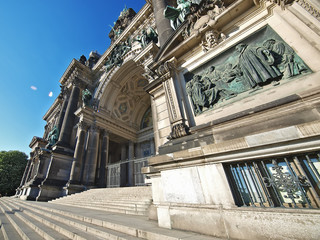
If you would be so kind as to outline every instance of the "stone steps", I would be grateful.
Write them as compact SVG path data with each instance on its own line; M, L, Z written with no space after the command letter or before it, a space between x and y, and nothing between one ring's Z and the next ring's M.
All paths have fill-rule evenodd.
M22 202L6 202L2 201L1 204L6 206L10 210L15 211L15 216L18 212L21 217L22 223L20 223L20 226L24 225L30 225L31 231L29 229L28 232L35 231L39 236L32 236L32 238L26 238L22 237L22 239L46 239L50 240L61 239L74 239L78 240L93 239L112 239L121 240L128 239L133 240L138 238L130 236L125 234L91 224L92 223L84 223L80 220L76 220L61 214L57 213L48 213L41 209L37 209L33 206L28 206ZM25 229L22 229L22 233L26 231ZM37 238L40 236L41 238Z
M0 238L2 240L2 239L6 240L15 239L21 239L20 235L18 233L15 229L13 225L12 225L4 212L5 211L0 204L0 223L1 227Z
M3 202L1 202L1 206L0 207L1 211L7 219L8 221L6 225L5 226L5 231L6 233L2 236L6 236L9 239L37 240L41 240L45 239L35 231L35 230L31 227L35 225L33 223L29 224L25 223L25 218L20 214L19 210L15 209L12 208ZM51 240L53 238L47 238ZM10 229L9 231L6 229Z
M84 203L78 202L77 205L78 207L82 207L90 209L102 210L102 211L119 213L133 215L138 215L147 216L148 214L148 208L130 207L121 207L121 208L118 206L112 207L111 205L105 204L95 204L94 202L90 203ZM75 204L71 202L72 203L54 203L68 206L74 206Z
M50 201L55 204L59 204L73 206L75 205L91 209L99 209L105 211L112 212L135 215L148 215L148 210L152 202L152 195L150 187L130 187L125 188L117 188L91 189L81 193L78 193Z
M200 235L195 233L159 228L157 222L148 220L146 216L136 216L110 212L106 212L99 210L93 210L81 207L63 205L59 204L55 204L48 202L36 202L26 201L16 198L0 198L0 206L6 206L7 213L11 209L13 211L22 215L25 219L51 236L52 231L57 232L57 236L53 239L115 239L119 240L126 239L130 240L138 239L161 240L176 240L180 239L193 240L204 240L217 239L211 237ZM51 239L47 236L42 236L36 232L36 228L33 229L35 236L42 238L28 238L31 239ZM24 239L22 237L8 239Z

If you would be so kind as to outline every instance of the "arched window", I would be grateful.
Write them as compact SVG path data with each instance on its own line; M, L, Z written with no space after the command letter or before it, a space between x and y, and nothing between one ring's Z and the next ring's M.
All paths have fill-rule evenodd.
M151 108L149 107L145 113L143 117L141 123L141 127L139 128L143 129L149 127L151 127L153 125L152 116Z

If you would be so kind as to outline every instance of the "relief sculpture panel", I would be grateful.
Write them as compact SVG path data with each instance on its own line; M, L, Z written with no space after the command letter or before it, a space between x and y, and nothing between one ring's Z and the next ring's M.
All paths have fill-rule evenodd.
M264 89L267 86L276 86L292 80L304 74L312 73L310 69L295 52L271 27L267 26L227 50L207 63L191 72L189 72L184 75L186 82L186 91L194 110L195 115L199 115L203 112L229 102L231 98L240 99Z

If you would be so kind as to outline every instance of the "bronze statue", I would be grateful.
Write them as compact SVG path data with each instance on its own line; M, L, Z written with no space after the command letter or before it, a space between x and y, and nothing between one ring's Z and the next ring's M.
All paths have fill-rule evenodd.
M86 106L90 106L90 102L92 98L92 96L91 92L87 89L86 89L82 91L82 97L83 105Z
M170 19L171 26L175 31L179 25L180 26L184 21L185 21L186 17L190 12L190 8L192 4L198 4L202 1L200 0L177 0L177 7L167 6L165 10L164 11L164 16L169 19Z
M54 126L50 132L49 133L47 138L48 142L48 144L46 146L47 149L51 149L52 147L57 141L59 137L59 130L57 126Z

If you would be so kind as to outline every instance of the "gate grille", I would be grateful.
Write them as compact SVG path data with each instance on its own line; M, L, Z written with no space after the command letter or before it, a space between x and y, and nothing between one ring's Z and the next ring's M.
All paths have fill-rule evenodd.
M264 159L257 161L237 162L224 165L233 194L235 201L238 206L267 207L281 207L304 208L320 208L320 202L319 198L320 192L320 157L319 153L308 154L295 156L290 156L279 158Z

